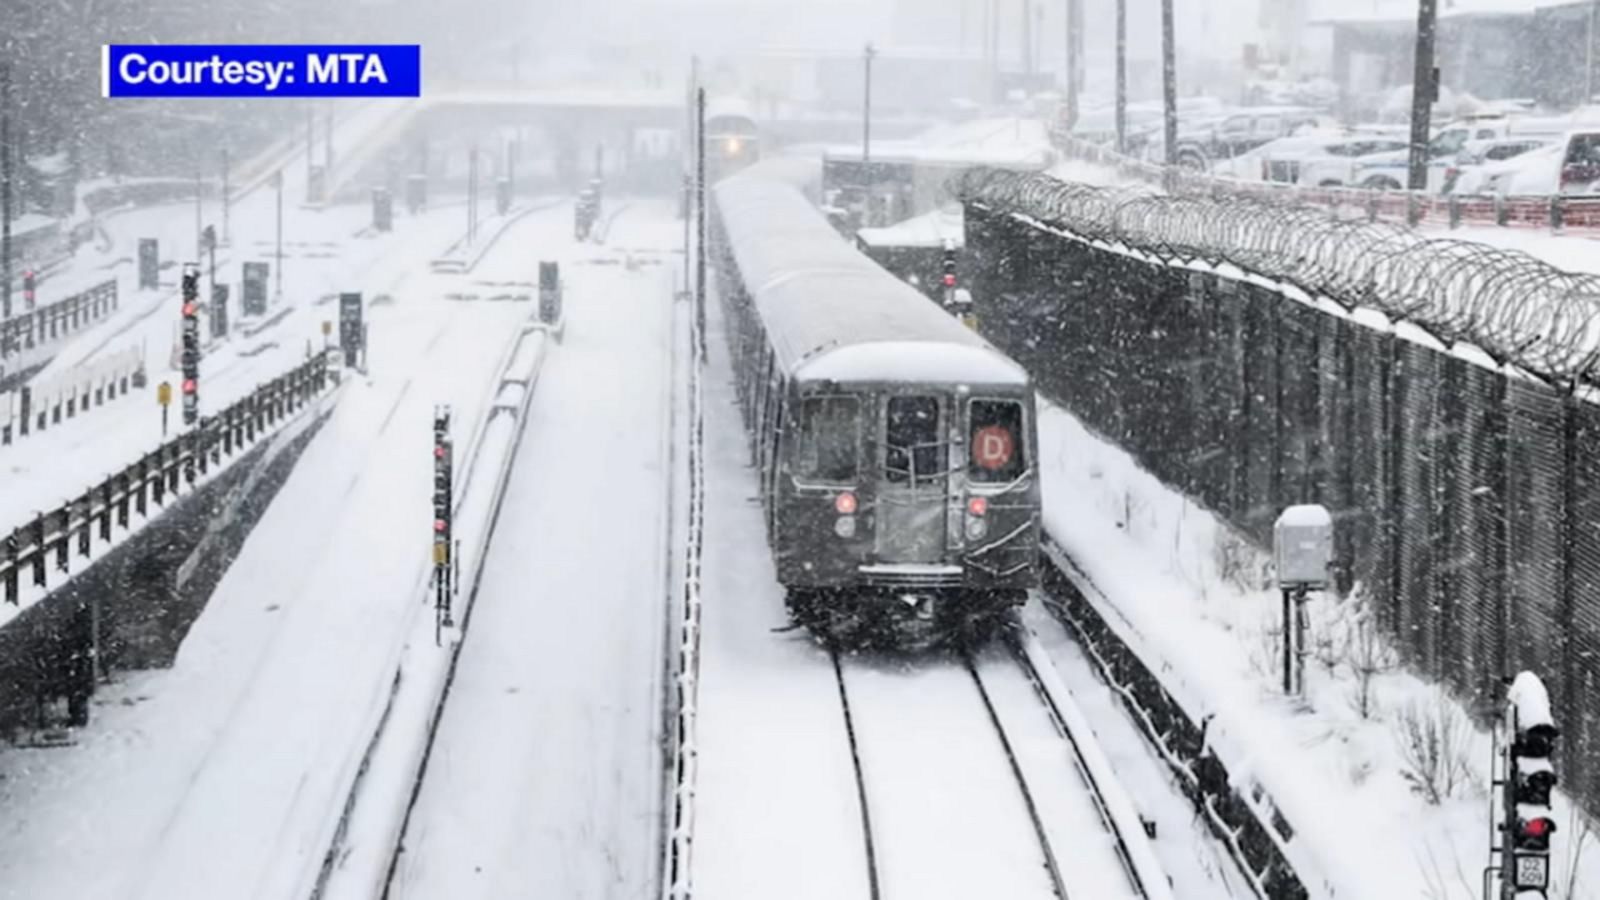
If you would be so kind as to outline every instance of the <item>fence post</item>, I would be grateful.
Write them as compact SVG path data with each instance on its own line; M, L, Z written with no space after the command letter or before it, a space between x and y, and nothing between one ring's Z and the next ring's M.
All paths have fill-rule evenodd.
M1452 195L1447 199L1449 222L1449 228L1453 230L1459 228L1461 223L1462 213L1459 197Z
M109 543L111 536L112 507L113 501L112 479L109 478L101 484L99 489L101 494L102 510L100 518L100 534L102 542Z
M35 520L32 524L34 552L33 563L33 585L42 588L46 586L46 564L48 548L46 544L46 523L45 516L42 512L36 514Z
M1551 195L1549 202L1549 223L1552 230L1561 230L1564 225L1564 214L1565 208L1564 199L1559 195Z

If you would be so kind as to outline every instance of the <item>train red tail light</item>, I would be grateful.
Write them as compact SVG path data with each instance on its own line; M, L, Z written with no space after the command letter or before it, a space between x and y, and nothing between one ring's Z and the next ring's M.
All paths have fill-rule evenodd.
M840 515L852 515L857 511L858 505L857 496L852 492L846 491L839 494L835 497L834 504L836 512Z
M968 511L972 516L979 517L986 515L987 509L987 500L983 497L971 497L968 502Z

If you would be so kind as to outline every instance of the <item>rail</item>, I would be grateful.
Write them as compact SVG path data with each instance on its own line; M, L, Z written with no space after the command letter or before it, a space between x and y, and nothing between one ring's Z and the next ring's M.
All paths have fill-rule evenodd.
M1600 233L1600 197L1575 197L1560 195L1445 195L1418 191L1373 189L1353 187L1305 187L1291 183L1245 180L1179 167L1169 172L1166 166L1116 153L1112 148L1057 134L1056 145L1068 158L1113 168L1119 176L1180 195L1207 197L1214 199L1240 198L1320 210L1334 219L1356 218L1372 223L1443 226L1453 230L1466 226L1536 228L1570 232Z
M32 586L48 590L49 572L69 575L73 557L83 560L93 557L95 541L111 544L115 529L132 530L131 512L146 518L152 504L161 508L194 488L197 481L211 469L221 467L323 392L330 382L325 356L319 355L264 384L214 416L204 418L198 426L173 438L54 510L36 514L33 521L9 531L0 548L0 583L5 603L20 605L21 576L28 571Z
M1045 559L1045 607L1076 638L1090 660L1173 775L1181 789L1247 879L1253 894L1261 900L1303 900L1311 896L1287 846L1295 831L1265 795L1252 794L1236 787L1224 761L1207 741L1207 719L1197 722L1162 682L1160 674L1141 658L1102 607L1104 600L1059 546L1047 541Z

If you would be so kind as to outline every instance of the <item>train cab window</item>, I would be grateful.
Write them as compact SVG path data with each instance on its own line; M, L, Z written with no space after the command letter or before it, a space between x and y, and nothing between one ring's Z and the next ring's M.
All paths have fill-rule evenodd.
M804 480L832 483L850 482L856 478L859 425L859 402L857 398L844 396L806 397L801 405L799 426L791 467L795 477Z
M982 483L1001 483L1014 480L1023 474L1027 467L1024 451L1022 405L1016 401L973 399L969 405L969 480Z
M900 396L888 400L885 427L885 479L893 483L923 482L943 475L945 466L941 464L938 399L930 396Z

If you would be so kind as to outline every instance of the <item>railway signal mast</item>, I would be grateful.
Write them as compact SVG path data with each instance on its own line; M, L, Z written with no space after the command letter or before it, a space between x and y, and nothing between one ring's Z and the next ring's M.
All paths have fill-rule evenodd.
M182 376L183 420L185 426L194 426L198 420L198 390L200 347L198 314L199 310L199 263L186 263L182 276L181 290L182 304L181 364Z
M432 530L433 536L433 581L435 592L436 626L436 645L441 642L443 629L453 627L453 597L457 586L454 572L453 531L453 455L450 437L450 409L446 406L436 407L433 428L433 454L434 476Z
M1509 738L1503 750L1503 780L1495 783L1503 788L1503 820L1500 826L1500 900L1542 900L1548 896L1550 840L1556 829L1550 805L1551 795L1559 780L1550 759L1558 730L1553 722L1547 690L1537 675L1526 671L1519 673L1510 685L1504 717L1505 733Z

